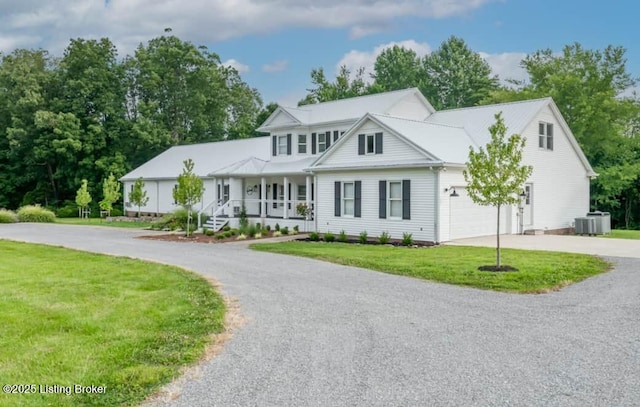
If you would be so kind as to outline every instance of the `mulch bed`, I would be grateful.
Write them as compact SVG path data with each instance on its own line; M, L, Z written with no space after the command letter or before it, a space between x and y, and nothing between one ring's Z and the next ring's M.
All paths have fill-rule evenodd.
M236 235L228 238L218 239L214 236L210 236L200 233L196 233L188 237L182 232L178 233L174 233L138 236L141 239L154 240L189 243L215 243L238 242L244 240L238 240ZM263 234L261 239L249 238L243 239L248 241L255 240L261 240L265 238L272 237L274 231L271 231L267 234Z
M478 267L478 270L482 271L501 272L511 272L518 271L518 269L511 266L505 265L498 267L494 265L488 265L486 266L482 266Z

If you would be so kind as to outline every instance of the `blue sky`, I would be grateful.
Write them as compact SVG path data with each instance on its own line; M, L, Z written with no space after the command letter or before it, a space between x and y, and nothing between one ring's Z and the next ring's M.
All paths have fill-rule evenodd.
M420 54L428 53L452 35L463 38L473 50L481 53L501 78L525 78L518 62L527 54L547 47L558 53L564 45L579 42L587 49L602 49L608 45L619 45L627 48L628 70L636 77L640 77L640 47L636 25L640 7L636 2L612 2L608 9L598 2L589 7L583 1L517 0L409 0L385 1L363 0L108 0L23 0L19 2L0 0L0 52L8 52L16 48L44 48L59 56L71 37L93 38L108 37L117 45L121 55L132 53L137 44L162 34L165 27L171 27L174 34L197 45L204 45L221 56L222 62L237 67L245 81L260 91L265 102L275 101L286 104L294 104L303 97L310 86L310 70L321 66L331 78L342 63L353 69L361 66L370 69L377 54L387 46L397 43L414 49Z

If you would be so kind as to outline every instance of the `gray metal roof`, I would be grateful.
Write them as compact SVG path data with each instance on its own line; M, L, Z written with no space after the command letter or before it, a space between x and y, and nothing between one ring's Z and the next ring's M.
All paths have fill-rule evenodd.
M267 161L270 157L270 142L268 137L259 137L247 139L224 141L172 147L121 178L124 181L137 179L141 177L145 179L169 179L176 178L182 171L184 161L190 158L195 162L194 172L203 177L215 172L215 171L251 157Z
M403 99L411 95L416 95L421 98L428 107L429 110L434 111L427 100L425 99L417 88L411 88L402 90L362 96L314 104L305 105L298 107L291 107L279 106L282 110L290 115L302 125L306 126L324 123L345 121L350 120L356 120L368 113L372 112L384 114L388 112L399 102ZM272 116L258 129L268 129Z
M382 115L372 114L371 116L387 127L406 139L433 157L434 161L440 161L446 163L453 163L464 164L468 159L469 145L477 149L477 145L462 127L457 127L421 121L412 120Z
M429 123L463 127L475 142L478 145L485 146L490 140L490 135L488 129L491 125L495 123L495 114L501 112L507 129L507 135L516 134L520 134L539 112L544 107L551 101L551 98L539 99L483 106L447 110L439 111L433 114L425 120Z

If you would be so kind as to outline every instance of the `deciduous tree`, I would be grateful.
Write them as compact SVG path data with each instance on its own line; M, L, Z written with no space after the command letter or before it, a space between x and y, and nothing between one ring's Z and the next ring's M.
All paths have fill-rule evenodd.
M86 179L82 179L81 187L77 190L76 197L76 203L78 207L79 211L79 217L84 218L88 218L89 213L87 209L89 204L92 200L92 198L88 190L88 182Z
M191 233L191 229L192 209L193 205L201 201L204 191L203 180L196 174L193 171L195 164L191 158L183 162L184 166L182 173L177 178L178 183L173 192L173 197L175 201L186 209L187 213L187 225L186 234L188 237Z
M129 198L130 202L138 207L137 217L140 218L141 207L147 205L149 198L145 189L145 184L142 178L138 178L135 182L131 191L129 194Z
M495 116L496 121L489 129L491 140L485 147L479 147L477 151L470 147L467 168L462 172L467 183L467 192L475 204L486 206L496 206L497 212L496 267L501 268L500 237L500 217L501 207L507 205L516 205L519 201L519 196L525 182L531 174L532 166L522 165L522 154L526 140L516 133L506 138L507 129L500 113Z

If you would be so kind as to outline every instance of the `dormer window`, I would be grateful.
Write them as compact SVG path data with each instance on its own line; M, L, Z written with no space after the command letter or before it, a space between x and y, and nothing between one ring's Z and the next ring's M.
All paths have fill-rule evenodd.
M553 150L553 124L549 123L539 122L539 148L547 150Z

